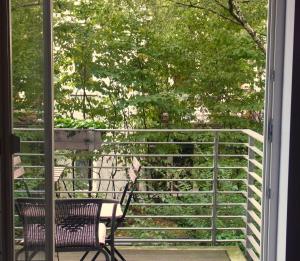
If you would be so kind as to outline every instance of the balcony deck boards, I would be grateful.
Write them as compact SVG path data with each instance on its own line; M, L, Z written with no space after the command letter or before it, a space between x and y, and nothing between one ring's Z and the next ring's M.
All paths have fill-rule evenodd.
M157 261L181 261L185 260L194 261L230 261L226 251L222 250L121 250L122 253L127 260L132 261L153 261L154 259ZM60 261L73 261L80 260L82 253L60 253L59 256ZM103 256L99 256L96 261L103 261L105 260ZM92 254L86 259L89 260L92 258Z

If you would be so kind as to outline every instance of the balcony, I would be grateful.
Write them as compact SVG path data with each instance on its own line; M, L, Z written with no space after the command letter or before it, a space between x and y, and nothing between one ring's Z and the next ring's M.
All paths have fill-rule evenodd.
M176 255L173 260L182 260L187 257L191 260L242 260L240 255L242 251L250 260L259 260L261 252L262 204L262 187L263 137L254 131L245 129L151 129L119 130L98 129L90 131L96 135L83 136L81 143L86 145L81 147L73 140L65 141L65 149L56 141L55 193L57 198L82 198L86 197L117 198L121 195L126 180L129 163L132 157L138 157L142 164L142 168L134 198L127 216L127 225L119 229L117 241L130 260L152 260L153 256L157 256L157 260L170 260L170 253ZM21 160L16 168L24 168L24 174L15 178L15 197L42 197L44 193L44 178L42 129L19 128L14 130L22 139L20 156ZM22 227L16 216L16 245L22 241ZM60 260L79 260L76 253L61 254ZM73 137L78 129L62 129L68 138ZM237 252L238 259L229 253ZM132 246L138 246L133 251Z

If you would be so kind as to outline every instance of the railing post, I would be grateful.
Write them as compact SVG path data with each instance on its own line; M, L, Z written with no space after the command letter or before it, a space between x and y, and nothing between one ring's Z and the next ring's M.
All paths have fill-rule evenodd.
M249 240L249 236L252 234L251 230L249 226L251 222L251 217L249 213L253 208L253 207L249 200L253 197L253 191L248 187L254 184L254 180L250 173L254 171L254 166L252 162L250 161L255 159L255 154L253 150L250 148L255 145L255 141L252 137L248 136L248 157L247 176L247 194L246 213L246 232L245 239L246 253L247 253L247 249L252 248L251 243ZM248 260L252 260L250 256L247 254L248 258Z
M219 151L219 133L215 131L214 136L214 140L213 159L213 182L212 187L213 191L212 200L212 229L211 233L212 245L216 245L217 225L216 226L217 212L217 193L218 179L219 165L218 167Z

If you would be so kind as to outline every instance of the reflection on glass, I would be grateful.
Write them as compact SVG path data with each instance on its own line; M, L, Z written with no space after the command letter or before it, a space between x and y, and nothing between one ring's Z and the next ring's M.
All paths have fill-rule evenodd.
M15 218L15 236L16 260L25 260L34 256L40 260L45 260L45 212L44 199L45 195L44 152L44 144L43 101L44 97L43 76L43 12L42 1L30 0L12 0L12 56L13 86L13 125L15 134L21 138L21 152L14 157L14 192L16 209Z

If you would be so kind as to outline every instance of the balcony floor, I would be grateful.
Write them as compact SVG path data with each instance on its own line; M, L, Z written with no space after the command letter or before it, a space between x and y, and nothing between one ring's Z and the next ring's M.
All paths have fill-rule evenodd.
M120 251L128 261L153 261L154 259L157 261L181 261L185 260L192 261L242 261L246 260L238 247L225 247L203 248L199 247L199 248L188 249L180 248L167 249L157 248L159 249L151 248L131 248L129 249L119 248ZM59 253L59 261L74 261L79 260L83 253ZM103 256L99 256L96 261L103 261L105 260ZM91 253L86 260L91 260L94 253Z
M226 251L218 250L217 251L203 250L198 251L196 250L180 250L182 251L174 250L123 250L122 253L127 260L132 261L154 261L154 257L156 261L182 261L186 259L190 261L230 261ZM59 255L61 261L70 261L79 260L81 256L80 254L72 253L65 253ZM99 256L98 261L106 260L104 258ZM92 254L89 259L88 257L87 260L91 260Z

